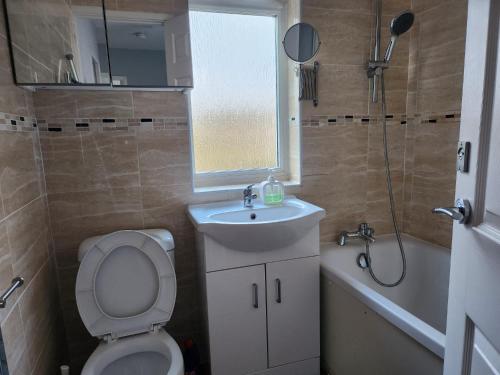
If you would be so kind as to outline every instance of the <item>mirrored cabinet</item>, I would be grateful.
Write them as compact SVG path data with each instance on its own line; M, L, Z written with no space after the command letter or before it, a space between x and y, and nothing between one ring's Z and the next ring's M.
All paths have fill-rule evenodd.
M18 85L36 87L77 87L177 89L189 88L193 86L189 30L188 0L167 1L149 0L136 1L128 0L5 0L5 8L14 77Z

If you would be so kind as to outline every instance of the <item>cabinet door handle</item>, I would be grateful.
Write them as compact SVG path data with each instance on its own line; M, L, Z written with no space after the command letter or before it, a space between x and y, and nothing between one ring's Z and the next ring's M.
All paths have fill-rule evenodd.
M276 296L276 301L277 303L281 304L282 300L281 289L281 281L278 277L276 280L275 278Z
M252 284L253 292L253 307L257 309L259 308L258 297L258 285L255 283Z

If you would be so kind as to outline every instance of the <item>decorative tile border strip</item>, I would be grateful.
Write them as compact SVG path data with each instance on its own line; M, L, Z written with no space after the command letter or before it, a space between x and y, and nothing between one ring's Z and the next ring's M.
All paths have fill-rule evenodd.
M103 132L116 131L133 132L137 130L155 130L178 129L186 129L188 125L186 117L163 117L161 118L84 118L62 119L51 119L47 120L43 119L38 119L38 127L41 132L69 133L82 132Z
M427 123L431 124L434 123L451 122L455 122L460 121L461 117L461 112L456 111L458 112L435 113L425 113L418 116L415 116L415 118L420 120L420 123Z
M351 115L312 116L308 118L302 119L302 127L317 127L354 124L355 125L361 125L378 124L382 116L380 115ZM409 121L416 121L423 124L427 123L428 124L448 122L455 122L460 121L461 116L460 112L446 112L442 113L435 113L417 114L409 116L405 114L387 114L386 117L388 123L392 125L398 123L405 126Z
M38 128L39 131L60 133L97 131L97 132L149 130L182 129L186 129L188 125L186 117L136 118L83 118L38 120L33 117L16 115L0 112L0 131L32 131ZM348 114L346 115L312 116L302 120L302 127L316 127L342 125L363 125L376 124L381 119L381 115L370 115ZM417 114L410 116L403 114L388 114L386 118L390 124L399 123L404 126L408 121L415 120L422 124L429 124L460 121L461 113L457 112L431 113Z
M367 125L377 123L381 117L380 115L358 115L360 114L352 115L348 114L348 115L315 116L311 117L307 119L302 119L302 126L307 127L338 126L336 125L347 125L351 124L356 125ZM395 114L388 114L386 117L389 122L393 123L398 122L402 123L407 121L407 116L403 114L393 115Z
M1 112L0 113L0 131L27 131L31 132L37 128L37 122L34 117L17 115Z

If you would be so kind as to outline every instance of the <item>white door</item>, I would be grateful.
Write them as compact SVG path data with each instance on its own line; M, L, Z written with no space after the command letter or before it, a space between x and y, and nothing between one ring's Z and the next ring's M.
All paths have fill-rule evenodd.
M319 357L320 352L319 295L319 256L271 263L266 265L267 287L268 324L269 367L273 367L310 358Z
M473 374L477 375L500 374L500 50L499 39L500 0L469 0L461 131L460 140L471 142L470 172L457 174L457 197L471 200L472 218L470 225L462 225L455 222L453 234L452 254L444 374L449 375Z
M165 29L166 56L167 68L167 80L169 86L193 86L192 70L191 53L189 27L189 16L187 12L170 19L166 22Z
M267 368L266 312L266 300L265 265L254 266L208 273L206 278L208 318L212 375L242 375L262 370Z

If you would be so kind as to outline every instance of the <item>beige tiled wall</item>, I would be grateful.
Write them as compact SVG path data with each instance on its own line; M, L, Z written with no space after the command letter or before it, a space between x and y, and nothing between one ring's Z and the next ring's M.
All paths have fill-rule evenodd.
M59 298L50 230L38 134L33 130L31 119L33 115L32 94L13 85L13 81L8 52L3 14L0 15L0 119L0 290L4 291L9 286L14 276L22 276L25 280L24 286L11 296L5 309L0 310L0 324L6 352L8 365L11 375L45 375L54 374L65 354L65 344L60 319ZM11 120L17 122L13 126Z
M186 9L186 0L155 0L141 1L139 2L135 0L105 0L106 10L130 11L135 12L137 11L149 13L163 13L172 14L185 13ZM72 4L85 4L92 3L96 0L72 0Z
M140 92L43 91L35 93L34 98L37 116L40 120L42 150L50 211L67 337L72 363L75 369L81 367L96 345L81 322L75 302L74 285L78 269L77 250L81 241L87 237L122 229L167 228L173 233L176 244L176 261L178 292L174 315L167 330L178 338L199 337L201 316L198 296L194 239L194 230L186 215L187 204L214 199L224 199L228 195L195 197L191 192L191 165L186 100L182 93ZM115 123L97 124L96 120L104 118L115 119ZM76 131L75 122L90 124L82 131ZM143 118L154 119L152 123L139 123ZM60 132L42 130L60 128Z
M406 143L406 155L404 207L404 231L415 236L447 247L451 246L452 224L448 218L433 215L430 211L431 207L452 206L455 194L455 160L459 129L464 61L467 8L467 0L443 0L437 1L413 0L412 6L416 13L416 22L411 34L408 80L409 84L407 100L408 113L413 119L409 122Z
M451 225L447 219L430 214L431 207L452 205L455 187L455 151L459 128L466 20L466 0L441 0L432 2L421 0L383 0L382 52L390 34L388 27L391 18L403 10L411 8L416 12L416 22L411 31L399 38L390 69L386 71L387 110L394 118L388 120L391 163L398 218L405 232L447 247L451 246ZM366 69L374 39L373 2L368 0L340 1L303 0L303 19L318 28L323 43L317 58L321 65L320 73L319 106L315 108L309 103L303 103L303 119L306 126L303 130L303 187L299 195L325 207L328 213L321 226L322 239L330 241L335 239L341 229L355 229L358 223L366 221L374 226L378 234L393 232L388 203L384 164L380 112L380 104L371 104ZM370 121L360 124L358 119L364 117ZM346 115L354 116L355 120L343 120ZM327 119L336 119L335 124ZM444 117L453 114L453 118Z
M322 42L320 51L316 58L320 62L319 85L319 104L317 108L308 102L302 104L303 122L307 125L303 129L303 187L299 195L324 207L328 215L321 225L322 241L335 241L340 230L355 230L358 224L365 221L374 226L378 235L392 232L384 172L380 109L379 105L371 104L369 82L366 75L366 66L371 57L374 34L374 17L372 0L335 1L303 0L303 20L312 24L318 29ZM399 41L391 68L386 75L388 113L395 116L388 121L392 167L398 212L401 218L404 162L404 141L406 129L406 100L408 71L409 35L403 35ZM383 0L383 25L388 25L391 17L395 14L410 7L410 0ZM382 28L382 51L388 42L389 31L387 26ZM352 115L354 119L344 119Z

